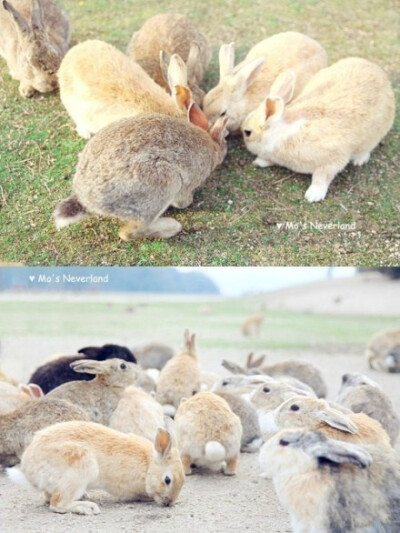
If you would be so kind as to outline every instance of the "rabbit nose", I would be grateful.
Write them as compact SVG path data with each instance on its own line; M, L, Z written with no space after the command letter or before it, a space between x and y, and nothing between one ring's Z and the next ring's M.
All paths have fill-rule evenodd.
M171 506L172 502L171 500L166 498L166 499L163 500L163 506Z

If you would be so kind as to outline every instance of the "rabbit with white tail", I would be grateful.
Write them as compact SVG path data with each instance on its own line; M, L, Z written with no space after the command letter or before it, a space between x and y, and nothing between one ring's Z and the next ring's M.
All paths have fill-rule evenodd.
M293 68L297 74L297 82L294 94L298 94L305 85L316 72L327 65L327 56L325 51L319 43L306 35L296 32L284 32L272 36L256 44L249 52L243 61L234 68L234 43L221 46L219 53L220 77L218 85L209 91L204 98L203 107L208 119L213 120L220 116L228 116L228 128L230 132L236 132L247 115L257 107L264 98L276 77L286 69Z
M175 418L176 437L186 475L192 474L191 465L203 466L216 470L221 469L225 475L235 475L240 453L242 433L242 427L240 419L231 409L225 400L212 392L201 392L187 399L183 399L177 411Z
M88 139L92 135L113 122L143 113L156 112L176 117L183 116L191 97L190 91L176 91L174 87L180 84L177 78L186 80L186 66L180 57L175 55L171 58L168 73L173 89L173 98L161 87L135 62L110 44L97 40L87 40L71 48L63 60L58 73L61 100L75 124L79 135Z
M137 500L142 501L154 500L161 505L168 506L174 504L179 495L185 478L178 450L173 445L170 433L162 429L158 430L154 443L140 436L122 433L92 422L71 422L57 424L37 433L32 442L23 455L21 462L21 470L8 470L9 477L18 482L21 478L21 473L34 487L43 492L50 505L50 510L58 513L97 514L101 511L95 502L80 500L87 490L94 488L103 489L123 501Z
M204 93L199 86L203 78L211 57L211 50L207 38L188 18L181 14L171 13L162 13L154 16L145 21L141 28L133 34L127 48L127 54L147 72L151 78L164 88L168 90L168 67L170 54L178 54L186 64L188 86L192 92L194 100L197 104L201 105Z
M261 167L280 165L298 173L312 174L312 182L305 195L309 203L323 200L333 179L351 162L360 166L369 160L370 154L392 127L395 113L395 102L394 93L387 75L380 67L362 58L346 58L316 73L297 97L292 100L296 84L296 73L292 70L285 71L275 80L265 100L244 121L241 127L247 149L257 156L254 163Z
M330 439L319 432L302 429L281 431L264 444L260 452L259 460L262 471L262 477L272 478L277 495L282 505L290 514L292 528L294 533L331 533L335 532L358 533L398 532L400 528L400 461L396 452L383 449L378 446L361 446Z
M56 89L58 85L56 75L63 57L68 50L71 30L68 16L63 10L50 0L3 0L0 6L0 55L6 60L10 74L14 79L20 81L19 90L21 96L28 98L33 96L35 92L44 93L50 92Z
M220 119L211 127L197 104L189 106L187 121L155 113L145 113L139 116L112 123L90 140L81 154L73 181L73 195L59 203L54 215L56 225L59 229L94 214L116 218L124 222L118 236L125 240L148 238L168 238L177 234L182 226L174 218L161 217L170 205L182 209L192 204L194 192L224 159L227 152L225 118Z

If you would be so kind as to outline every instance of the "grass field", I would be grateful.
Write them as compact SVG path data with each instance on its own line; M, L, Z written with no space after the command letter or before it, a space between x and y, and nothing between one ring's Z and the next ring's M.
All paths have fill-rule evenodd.
M132 302L127 303L44 301L35 300L3 302L0 311L0 337L39 337L43 338L64 337L96 338L98 343L113 342L130 342L131 347L139 342L155 340L165 342L177 348L182 344L182 334L185 327L198 333L199 348L256 350L281 349L319 350L323 353L333 348L337 351L357 348L361 354L366 342L376 331L395 326L396 320L390 317L314 314L285 311L265 311L265 320L259 336L250 338L243 337L240 330L241 322L256 311L254 301L250 299L223 300L206 302L163 300L145 300L132 296Z
M28 101L20 98L17 84L8 76L4 61L0 61L0 109L0 261L33 265L349 265L392 265L400 263L400 196L399 115L392 131L374 153L370 162L363 168L349 167L332 183L326 202L310 205L303 198L310 179L283 169L257 169L250 164L253 158L245 149L241 138L231 141L227 159L198 192L191 207L183 211L171 210L173 215L183 224L184 232L169 241L122 242L118 238L117 222L93 218L59 232L53 226L51 215L58 201L69 195L77 156L84 146L56 93ZM69 13L73 24L73 43L96 36L124 49L132 33L147 18L159 12L172 11L185 13L208 34L214 51L212 65L205 81L209 89L217 80L217 50L222 42L236 41L238 58L258 41L276 32L288 30L302 31L319 40L327 50L331 62L348 55L360 55L375 61L387 70L395 87L398 104L400 100L399 12L397 0L355 0L350 4L344 0L285 0L281 2L206 0L202 2L125 0L59 0ZM312 229L308 223L339 223L356 223L356 230ZM278 228L277 224L286 222L305 223L309 229Z

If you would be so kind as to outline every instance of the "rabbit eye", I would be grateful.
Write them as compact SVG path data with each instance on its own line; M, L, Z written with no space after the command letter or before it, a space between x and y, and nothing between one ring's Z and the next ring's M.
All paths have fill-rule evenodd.
M223 381L222 384L222 386L224 386L228 385L228 381Z
M251 135L252 131L250 130L244 130L244 133L246 137L249 137Z
M225 110L220 113L220 117L226 116L227 112L227 110Z
M125 370L126 368L126 364L125 363L121 363L120 365L120 369L121 369Z
M282 446L288 446L289 444L289 442L282 439L279 441L279 444Z
M263 387L263 391L266 393L269 393L270 392L270 388L266 387Z
M171 478L168 476L167 475L164 479L165 484L168 485L171 483Z
M298 405L294 404L290 406L290 410L293 411L297 411L301 408Z

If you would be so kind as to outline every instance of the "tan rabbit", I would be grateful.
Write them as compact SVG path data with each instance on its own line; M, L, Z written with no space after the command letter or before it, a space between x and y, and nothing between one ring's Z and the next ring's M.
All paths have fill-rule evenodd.
M264 316L259 314L246 318L243 322L241 328L242 334L245 336L255 336L259 335L262 324L264 320Z
M170 359L161 371L157 384L156 398L164 407L164 412L173 417L183 397L189 397L199 392L201 387L201 378L200 369L197 357L195 342L195 334L191 334L187 328L184 333L184 348L182 352Z
M296 99L292 99L296 83L296 74L293 69L282 73L273 84L267 97L244 121L241 127L248 150L257 156L255 164L262 167L266 167L276 164L300 173L312 174L312 182L305 195L306 199L311 202L323 200L334 177L345 168L350 161L359 166L366 163L372 151L392 127L395 111L395 102L394 93L386 73L378 66L364 59L358 58L346 58L316 73Z
M259 460L262 471L261 477L272 478L277 495L284 508L290 513L292 530L295 533L344 532L348 533L375 532L400 532L400 458L394 451L371 445L357 445L328 438L320 432L302 429L282 431L265 443L260 452Z
M137 32L133 34L127 48L127 54L145 70L153 80L166 89L168 88L167 75L168 55L177 54L186 62L188 75L188 84L193 94L194 101L201 105L204 94L200 86L211 57L211 50L206 36L194 26L192 22L182 14L166 13L156 15L148 19ZM160 51L164 52L160 65Z
M60 203L54 214L56 226L60 228L94 214L117 218L125 223L118 235L125 240L147 238L169 238L181 231L181 224L173 218L161 217L170 205L184 209L192 203L194 190L202 184L218 164L222 163L227 151L225 119L220 119L209 130L209 124L197 104L192 104L188 111L188 121L153 113L145 114L116 122L105 128L89 141L81 155L73 181L73 195Z
M168 506L175 503L184 482L184 474L178 450L172 446L171 436L167 431L160 429L156 436L154 444L145 438L129 434L124 434L98 424L87 422L70 422L57 424L37 433L32 442L23 455L21 462L21 471L13 469L8 471L9 477L18 482L22 475L37 489L43 491L50 505L50 510L58 513L97 514L101 511L95 502L87 501L80 501L86 490L93 488L103 489L123 501L142 500L154 500L161 505Z
M30 443L36 431L53 424L60 422L74 420L88 420L88 415L79 407L66 400L44 397L35 401L29 401L10 413L0 416L0 465L11 466L18 463L26 446Z
M135 62L113 46L105 42L97 40L89 40L78 44L69 50L62 62L58 75L61 100L77 127L78 134L86 139L114 121L144 113L155 112L175 117L184 116L184 112L181 108L190 97L188 91L175 93L173 99L167 92L151 79L145 71Z
M284 32L272 36L258 43L250 50L245 59L234 68L234 43L222 46L219 53L220 77L218 85L209 91L204 98L203 109L210 120L214 120L221 115L229 117L228 128L231 133L237 131L248 114L254 110L261 103L275 79L282 72L290 68L294 69L297 75L295 94L298 94L316 72L327 65L327 56L325 51L318 42L303 34L295 32Z
M275 429L277 431L281 429L300 427L317 430L322 432L328 436L340 440L345 440L351 442L376 444L387 448L391 448L390 440L388 435L379 422L362 413L344 413L330 406L325 400L302 397L295 397L286 401L274 411L274 418L271 422L271 430Z
M136 386L130 386L125 389L119 402L110 419L109 427L125 433L133 433L144 437L152 441L154 440L157 433L158 428L164 427L164 412L162 406L149 394Z
M29 98L36 92L45 93L52 91L58 86L56 74L62 59L68 49L71 31L68 15L51 0L13 0L9 2L5 0L0 4L0 55L6 60L10 75L16 80L20 82L19 91L22 96Z
M393 328L395 329L386 330L379 332L372 337L367 346L365 354L370 368L374 370L393 373L400 372L400 328Z
M5 382L0 382L0 415L3 415L12 412L31 400L38 399L43 396L43 392L41 388L34 384L22 385L22 384L17 387Z
M127 362L118 358L114 358L103 361L85 360L74 361L71 366L75 372L83 372L96 375L95 379L88 381L73 381L65 383L54 389L49 392L46 397L66 399L82 408L88 415L91 421L109 425L111 417L117 407L119 402L123 396L125 388L134 383L138 375L137 364Z
M222 468L224 475L235 475L240 452L242 433L242 426L239 418L230 408L227 402L222 398L211 392L201 392L190 398L182 401L176 413L175 420L176 436L186 476L192 473L191 467L193 463L197 466L205 466L214 470Z

